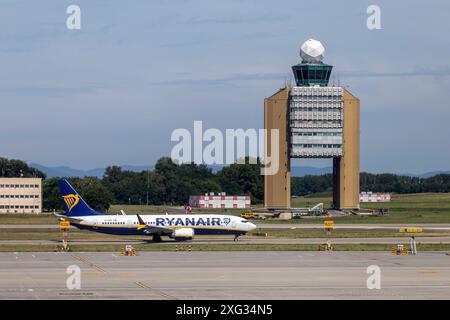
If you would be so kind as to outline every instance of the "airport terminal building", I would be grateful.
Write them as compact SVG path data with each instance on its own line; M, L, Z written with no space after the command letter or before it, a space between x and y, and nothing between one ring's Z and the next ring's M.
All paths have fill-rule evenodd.
M0 177L0 214L15 213L42 213L42 178L6 178Z

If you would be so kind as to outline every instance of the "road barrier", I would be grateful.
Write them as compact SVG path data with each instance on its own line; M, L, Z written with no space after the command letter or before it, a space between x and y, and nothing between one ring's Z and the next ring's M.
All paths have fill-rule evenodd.
M405 245L401 244L396 245L398 246L392 246L391 249L391 253L394 257L395 256L399 255L404 256L409 254L409 250L408 249Z
M136 256L136 249L130 245L126 245L126 246L121 248L121 253L119 253L123 256Z

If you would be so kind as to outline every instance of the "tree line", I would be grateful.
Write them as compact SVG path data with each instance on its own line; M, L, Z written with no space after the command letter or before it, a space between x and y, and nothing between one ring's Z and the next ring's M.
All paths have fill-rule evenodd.
M0 177L36 177L45 179L46 175L42 172L37 169L28 166L26 162L19 160L0 157Z
M264 196L264 178L260 173L261 163L250 164L247 157L244 164L234 164L224 167L215 174L207 165L187 164L177 164L167 157L163 157L158 160L153 170L138 172L127 171L118 166L108 166L102 178L93 177L77 178L68 178L68 180L80 194L94 209L107 211L112 204L186 205L190 195L200 195L210 192L218 193L225 192L230 195L250 195L253 203L262 203ZM411 177L392 174L372 174L364 172L360 175L361 191L404 193L439 192L450 192L450 174L441 174L428 178ZM57 183L58 178L47 179L44 173L34 168L30 167L23 161L0 158L0 177L38 177L43 178L43 206L45 211L62 210L62 203ZM291 195L299 196L332 191L332 174L314 176L292 177Z
M248 157L245 164L232 164L215 173L207 165L187 164L177 164L167 157L163 157L158 160L153 170L138 172L124 170L118 166L109 166L101 179L95 177L77 178L71 178L67 179L86 201L94 208L98 210L108 210L111 204L187 205L190 195L200 195L211 192L215 193L224 192L235 195L250 195L254 204L263 201L263 178L260 174L260 161L256 164L248 164ZM44 209L48 211L62 209L57 182L58 178L45 179L43 186L44 200Z
M108 166L101 180L95 177L77 178L71 178L67 179L86 201L94 208L100 210L108 210L111 204L186 205L190 195L201 195L209 192L242 195L250 195L255 203L262 202L264 189L262 177L259 173L260 164L248 164L248 158L245 164L235 164L222 168L218 173L213 173L211 168L202 164L198 165L194 163L180 165L173 162L171 158L163 157L156 162L154 169L140 172L127 171L118 166ZM44 210L62 210L62 204L60 200L57 178L52 178L44 181Z
M404 194L409 193L440 192L450 192L450 174L439 174L428 178L424 178L391 174L387 173L381 174L374 174L363 172L360 175L360 191L384 192ZM292 180L291 191L292 195L301 196L317 193L326 192L332 192L332 174L326 174L324 175L315 176L293 177Z

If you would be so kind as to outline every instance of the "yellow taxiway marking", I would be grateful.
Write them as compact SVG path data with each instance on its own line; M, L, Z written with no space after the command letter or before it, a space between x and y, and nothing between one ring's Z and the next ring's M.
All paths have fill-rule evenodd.
M98 273L99 272L83 272L82 275L84 277L100 277L103 275Z
M167 299L172 300L177 300L176 298L172 296L150 286L141 281L135 281L134 283L140 287L144 289L152 291ZM102 273L106 274L107 272L106 270L91 262L73 253L69 253L71 257L86 264L92 268ZM132 272L121 272L118 276L125 277L132 276L135 274ZM92 272L90 276L93 276Z
M438 274L440 272L434 271L420 271L421 274L431 276Z
M120 272L119 271L118 276L123 277L131 277L137 275L133 272Z
M75 254L71 253L70 252L70 256L76 260L80 261L86 264L92 268L97 270L98 271L104 273L106 273L106 271L102 268L87 260Z
M160 290L158 290L149 286L143 282L141 281L136 281L135 284L142 288L153 291L161 296L170 300L177 300L176 298L168 294L167 294Z

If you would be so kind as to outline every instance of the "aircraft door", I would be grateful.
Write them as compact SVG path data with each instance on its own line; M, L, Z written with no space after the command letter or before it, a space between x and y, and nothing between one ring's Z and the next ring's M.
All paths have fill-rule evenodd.
M131 227L133 224L133 220L129 217L126 222L127 226Z

